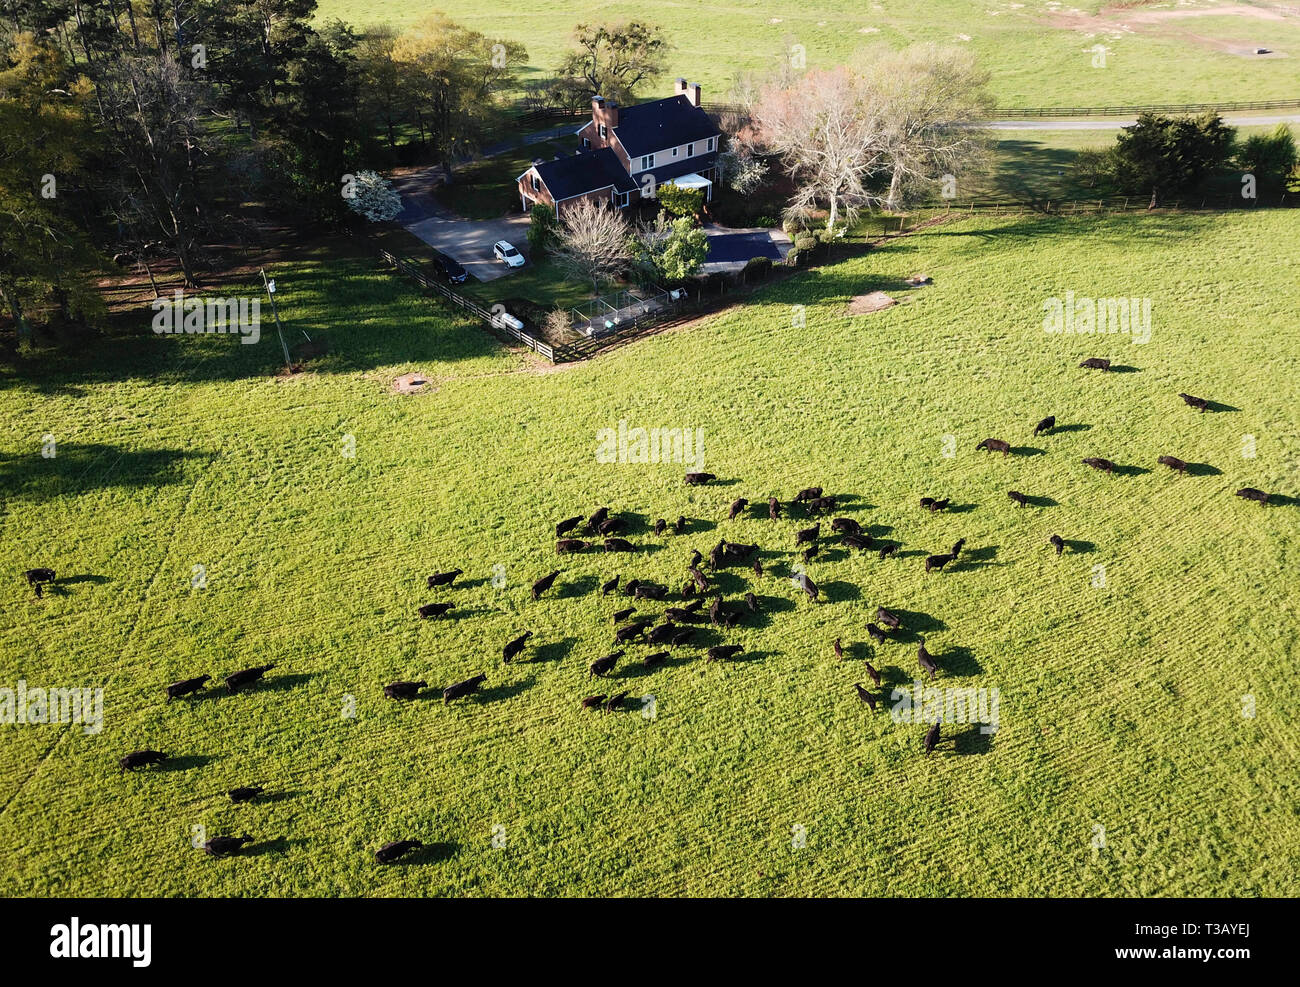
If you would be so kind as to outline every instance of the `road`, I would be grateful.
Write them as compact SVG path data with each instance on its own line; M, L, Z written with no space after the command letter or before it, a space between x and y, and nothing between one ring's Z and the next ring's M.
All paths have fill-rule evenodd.
M984 125L987 129L1000 130L1107 131L1133 125L1137 120L1130 119L1006 120L992 121ZM1228 115L1223 118L1231 126L1271 126L1281 123L1300 123L1300 114L1284 114L1267 116L1250 116Z

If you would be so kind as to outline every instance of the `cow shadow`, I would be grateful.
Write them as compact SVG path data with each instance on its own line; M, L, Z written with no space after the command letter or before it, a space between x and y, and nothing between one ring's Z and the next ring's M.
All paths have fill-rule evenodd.
M387 867L419 866L446 861L455 856L460 850L459 844L451 841L431 843L415 849L399 860L391 864L381 865Z
M257 857L278 854L283 854L296 845L305 845L309 842L305 839L288 839L284 837L280 837L261 841L244 846L238 855L244 857Z
M930 554L923 550L913 550L894 551L893 557L900 559L926 556Z
M770 657L774 657L776 653L772 651L752 650L746 650L719 664L730 665L748 664L764 661Z
M992 745L993 735L982 733L979 724L973 724L967 729L951 738L953 752L959 755L979 755L989 753Z
M1120 365L1112 364L1107 372L1111 373L1128 374L1141 372L1140 368L1130 365Z
M989 545L972 549L968 551L964 550L958 558L951 566L949 571L953 572L968 571L998 564L991 561L996 557L998 546Z
M532 674L522 680L514 683L496 685L485 688L481 687L471 695L477 704L483 704L497 702L517 696L535 685L537 679Z
M929 634L949 629L946 622L923 612L906 610L890 607L890 611L899 617L902 625L899 629L888 633L893 639L902 642L915 642L919 635Z
M1300 505L1300 498L1288 495L1274 493L1270 494L1268 504L1279 506L1295 506Z
M600 581L595 575L588 575L565 581L554 595L558 599L569 599L584 596L598 588Z
M1188 463L1186 469L1186 473L1191 476L1203 476L1222 475L1223 471L1209 464L1203 463Z
M874 658L876 653L875 648L870 642L855 641L857 642L851 642L843 647L845 657L844 661L869 661Z
M1020 447L1012 447L1010 451L1011 455L1019 457L1031 457L1044 455L1046 450L1035 447L1022 446Z
M959 646L946 649L933 655L941 671L950 675L963 677L981 674L984 670L969 647Z
M472 607L468 608L454 608L448 612L445 616L455 622L496 612L494 609L485 607Z
M59 578L48 584L47 587L59 587L70 586L88 583L94 585L101 585L111 582L111 578L100 575L83 574L74 576Z
M960 504L950 505L942 511L933 513L940 513L961 514L968 513L976 509L979 505L972 503Z
M1074 433L1091 430L1094 426L1084 423L1069 423L1071 424L1057 425L1050 430L1041 434L1046 435Z
M1134 476L1152 473L1150 468L1133 465L1120 465L1116 464L1112 470L1112 474L1118 476Z
M530 658L524 664L553 662L562 660L572 653L574 646L579 643L579 639L575 637L565 637L557 640L535 647Z
M217 755L187 755L176 757L170 757L154 767L157 772L178 772L203 767L219 759Z
M820 594L828 602L837 602L861 599L861 589L857 584L842 580L833 580L819 583Z
M315 673L296 673L270 678L266 678L251 688L240 691L255 692L284 692L303 684L315 677Z
M910 684L914 677L898 665L885 665L877 668L881 678L881 689L890 690L901 685Z
M274 804L289 801L305 794L302 790L282 790L269 793L263 793L253 799L252 804L264 803L267 804Z
M879 524L874 523L862 526L862 532L873 537L873 539L880 538L892 532L895 528L891 525Z
M1089 554L1095 550L1095 543L1086 540L1070 539L1063 539L1066 549L1073 554Z
M1211 413L1230 412L1240 412L1240 408L1216 401L1207 400L1206 407L1206 411Z
M1025 499L1027 506L1043 508L1059 506L1059 503L1054 498L1036 495L1026 495Z
M445 587L447 589L472 589L490 583L492 577L481 577L470 579L460 580L451 587ZM444 587L435 587L436 590Z

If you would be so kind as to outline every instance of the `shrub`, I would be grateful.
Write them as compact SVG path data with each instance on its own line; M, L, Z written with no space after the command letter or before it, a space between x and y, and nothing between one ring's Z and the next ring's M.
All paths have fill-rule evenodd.
M776 227L778 223L777 219L767 214L763 214L758 216L755 222L756 226L769 228Z
M802 253L810 251L818 245L818 239L812 234L802 233L796 237L794 244L794 249Z
M772 265L771 259L764 256L758 256L750 259L746 264L742 272L744 279L747 280L752 276L761 279L766 279L770 273Z
M537 203L530 209L530 223L526 234L532 252L539 258L553 248L558 239L559 225L554 208L544 203Z
M683 188L668 182L659 185L656 190L656 197L665 211L671 215L681 217L697 215L703 207L704 199L704 189Z

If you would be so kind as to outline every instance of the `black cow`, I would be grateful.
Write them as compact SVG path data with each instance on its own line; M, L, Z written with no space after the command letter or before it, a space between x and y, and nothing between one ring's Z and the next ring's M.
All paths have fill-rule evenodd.
M520 636L512 640L505 645L503 649L503 663L510 663L517 655L521 653L526 643L533 634L531 631L526 631Z
M755 558L752 566L754 574L758 577L763 577L763 567L760 559Z
M653 529L655 536L662 536L667 528L667 521L662 518L655 520Z
M732 502L730 506L728 519L733 520L746 509L749 503L746 498L739 498Z
M954 560L955 556L950 554L926 556L925 565L925 571L928 573L935 569L942 571L945 565Z
M743 645L720 645L709 648L706 652L706 659L708 662L729 660L744 651Z
M977 451L981 449L991 452L1001 452L1005 458L1009 454L1010 446L1009 442L994 438L987 438L979 443L976 447Z
M588 546L588 542L577 539L561 539L556 542L556 554L565 554L576 553L585 550Z
M601 522L598 526L597 531L603 535L611 535L616 534L626 529L627 525L627 521L622 518L613 517Z
M1011 490L1007 492L1008 498L1015 502L1022 509L1028 502L1027 496L1020 492L1015 490Z
M691 485L704 485L716 479L716 475L705 472L690 472L685 475L686 484Z
M645 582L639 582L633 594L634 598L641 599L662 600L666 598L668 593L668 588L657 584Z
M1095 358L1084 359L1078 366L1081 368L1098 369L1105 371L1109 371L1112 362L1109 359Z
M640 584L640 580L634 578L625 582L623 592L626 597L634 597Z
M857 521L851 518L843 517L838 517L833 519L831 526L832 531L850 535L856 535L861 533L861 526Z
M922 668L929 673L930 678L933 680L938 669L937 665L925 646L925 639L921 636L917 654L919 662Z
M168 757L166 753L145 749L129 753L120 759L119 764L122 772L129 770L133 771L150 764L160 764Z
M379 864L390 864L395 862L412 851L424 847L423 841L418 840L403 840L390 842L384 845L375 852L375 858Z
M843 650L841 640L838 636L832 643L832 646L837 659L843 660Z
M428 619L442 617L455 605L449 602L443 603L433 603L421 606L418 610L419 617L423 619Z
M878 553L878 559L883 560L892 555L898 550L898 544L888 544L883 546Z
M620 708L629 694L628 690L612 695L603 705L604 712L612 712Z
M229 791L227 793L232 802L237 804L251 802L265 790L260 786L242 786Z
M709 582L706 576L697 568L694 565L688 568L688 572L694 582L697 589L702 593L706 591L709 587Z
M603 584L601 590L601 595L604 596L617 589L620 577L617 573L614 577Z
M457 576L461 575L464 570L458 569L445 572L439 572L429 576L427 579L427 588L431 589L440 586L452 584Z
M616 643L625 644L637 637L644 636L648 627L653 623L653 617L625 625L616 630L615 639Z
M556 570L534 582L531 587L531 596L533 600L539 599L540 595L551 588L560 571Z
M1194 408L1203 413L1207 410L1209 402L1205 399L1201 398L1185 393L1180 393L1179 395L1189 407Z
M626 621L636 611L637 607L629 607L615 612L612 617L613 623L617 624Z
M586 521L585 528L589 533L595 533L600 525L609 517L609 507L602 506L595 511Z
M815 544L804 550L802 554L803 561L806 563L811 562L819 553L819 547Z
M873 712L877 710L877 699L870 691L866 689L859 683L854 683L855 689L860 700L868 705Z
M878 670L873 667L869 660L864 660L865 669L875 685L879 687L881 683L881 676Z
M761 611L756 596L751 592L747 592L744 598L746 605L752 614L757 614Z
M897 616L882 606L877 607L876 617L879 621L892 629L898 629L901 625L901 619Z
M965 543L965 538L960 538L954 544L951 549L951 554L955 560Z
M604 550L607 552L635 552L636 548L633 544L622 538L606 538L604 541Z
M1064 546L1064 540L1058 535L1054 534L1049 537L1049 542L1054 548L1058 557L1062 554Z
M239 837L218 836L211 838L201 846L208 855L216 857L226 856L239 853L244 845L253 841L251 836L246 835Z
M606 694L599 694L586 697L580 702L583 709L593 709L602 705L607 697Z
M933 513L946 510L950 503L950 498L939 500L931 498L922 498L929 501L921 505Z
M648 667L653 667L665 661L669 656L669 652L658 652L645 656L642 661L643 666Z
M583 520L583 516L580 515L568 518L556 524L555 529L557 539L558 538L571 531Z
M673 525L674 533L679 535L684 533L686 531L688 522L685 516L679 516Z
M691 643L695 635L695 628L687 627L678 630L669 643L671 646L676 647Z
M878 643L882 644L886 642L887 638L885 631L878 626L873 622L868 622L866 626L869 636Z
M1042 433L1049 431L1055 427L1056 421L1055 416L1048 416L1040 421L1035 427L1033 434L1036 437Z
M678 629L676 625L670 621L667 621L652 628L647 636L647 642L654 644L663 644L672 640Z
M1107 459L1096 457L1089 457L1082 460L1083 463L1095 469L1111 473L1113 472L1115 464Z
M383 691L386 698L397 700L411 700L416 698L421 690L427 687L427 682L421 681L397 681L384 686Z
M612 671L620 657L624 654L624 650L618 650L591 663L589 667L589 677L601 677Z
M817 601L819 597L819 589L815 583L804 573L798 573L795 578L795 582L805 593L812 601Z
M842 544L849 549L856 549L862 551L866 551L872 548L874 538L869 534L863 535L855 534L845 534L842 540Z
M793 499L796 501L804 502L809 501L822 496L823 491L823 487L809 487L798 492Z
M40 585L44 583L51 583L55 581L56 577L55 570L48 568L35 568L24 571L22 575L26 580L29 586L35 589L39 589Z
M486 679L486 674L479 674L452 685L443 690L444 705L456 699L462 698L475 692Z
M1269 500L1270 495L1261 490L1247 487L1237 490L1235 495L1242 498L1260 503L1262 505L1267 505Z
M1185 474L1188 467L1187 462L1175 457L1166 455L1158 456L1157 461L1159 465L1164 465L1180 473Z
M807 504L807 508L811 516L815 516L819 514L832 513L837 507L835 496L824 496L812 499Z
M819 536L820 530L820 522L809 528L799 530L796 535L796 547L802 544L815 542Z
M937 720L926 733L924 739L924 745L925 753L928 754L933 751L940 738L940 724Z
M769 519L774 521L779 519L780 515L780 505L778 499L775 497L769 497L768 501L769 515Z
M176 682L166 687L167 702L203 689L212 676L203 675L198 677Z
M244 687L250 686L260 680L266 672L276 667L276 663L270 663L265 665L252 667L238 671L226 677L225 681L228 691L233 693Z

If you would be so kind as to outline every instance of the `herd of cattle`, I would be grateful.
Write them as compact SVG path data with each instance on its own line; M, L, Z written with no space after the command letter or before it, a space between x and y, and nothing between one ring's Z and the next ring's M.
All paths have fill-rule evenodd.
M693 549L686 563L684 583L676 594L669 586L616 574L600 585L600 598L619 593L633 605L616 607L612 614L616 649L589 663L588 678L608 679L635 643L656 649L640 658L640 667L653 668L668 660L674 648L701 648L700 624L730 630L763 612L757 596L750 590L740 600L727 601L717 584L719 571L746 566L760 579L764 574L759 545L720 540L705 556ZM820 589L797 561L807 564L821 556L823 517L835 514L843 497L825 494L820 486L801 489L787 505L770 496L765 506L770 522L799 513L813 524L795 530L793 550L799 559L789 565L790 579L814 604L820 600ZM577 514L555 524L556 554L567 555L594 549L609 553L636 553L639 547L622 536L632 529L632 522L602 506L589 516ZM829 527L849 553L875 551L881 561L895 554L900 544L875 538L853 518L833 515ZM865 628L873 642L881 646L905 630L902 617L881 605ZM232 694L254 686L276 665L272 663L239 670L225 677L226 690ZM629 690L588 695L579 700L579 709L612 712L624 707ZM146 749L129 752L118 761L122 773L166 761L167 753ZM412 701L429 688L426 681L394 681L382 687L385 698ZM425 845L418 839L388 842L374 854L378 863L392 863ZM444 704L472 695L487 681L483 672L441 689ZM216 836L201 845L212 856L236 855L252 838ZM167 685L166 702L205 690L212 677L205 674ZM925 573L940 571L959 557L966 539L958 539L948 551L924 557ZM22 574L38 598L57 578L52 568L34 568ZM518 660L534 635L530 629L511 639L502 648L503 664ZM717 644L703 649L706 662L728 661L743 653L743 645ZM942 667L918 634L917 661L932 680ZM451 590L463 570L458 568L429 575L426 588ZM456 608L453 601L424 604L417 611L420 619L443 619ZM562 571L557 569L531 583L531 598L536 601L553 588ZM672 524L661 518L651 528L660 537L671 527L675 534L687 534L692 522L680 515ZM233 803L252 802L264 793L261 786L241 786L226 793ZM1010 456L1014 450L1005 439L985 438L975 449ZM885 697L855 682L856 696L874 712ZM936 721L925 733L921 746L928 755L941 740L940 724ZM754 505L741 496L729 504L727 520L735 521ZM919 505L931 513L947 510L951 499L924 496ZM1271 495L1248 486L1236 491L1236 496L1266 505ZM1185 475L1189 464L1177 457L1161 454L1156 462ZM687 485L704 486L718 479L712 473L692 472L685 475ZM1082 463L1111 474L1116 464L1101 457L1087 457ZM1178 396L1190 407L1204 413L1211 405L1207 400L1183 393ZM1056 427L1055 415L1039 420L1032 435L1050 435ZM633 617L643 607L670 602L660 615ZM863 669L878 690L882 675L866 658ZM1080 367L1110 371L1110 360L1086 359ZM1031 503L1031 497L1012 489L1006 495L1021 508ZM1047 541L1060 557L1067 541L1053 533ZM844 661L845 647L838 636L831 646L837 658Z

